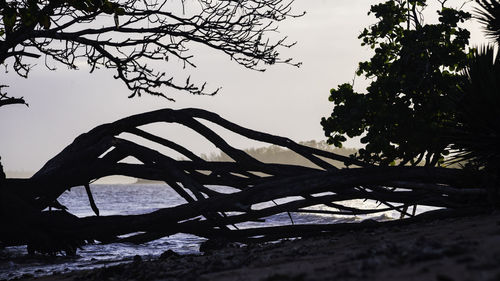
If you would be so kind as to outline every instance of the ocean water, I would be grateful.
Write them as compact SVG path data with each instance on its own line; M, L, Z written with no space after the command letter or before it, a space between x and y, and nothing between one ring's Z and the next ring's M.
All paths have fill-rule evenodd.
M10 247L0 250L0 279L12 279L27 274L36 276L53 274L55 272L61 273L81 269L88 269L116 264L131 261L135 255L139 255L145 260L155 258L161 255L164 251L171 250L181 254L199 254L199 246L205 239L196 236L184 234L177 234L141 245L118 243L103 245L96 244L83 246L74 257L58 256L54 257L38 256L27 256L26 246ZM178 205L186 202L166 185L158 184L130 184L128 185L92 185L91 187L94 198L101 215L124 215L149 213L158 209ZM382 220L394 218L398 216L395 212L388 212L381 214L356 217L291 213L292 218L295 224L310 223L323 223L346 222L365 219L369 217ZM83 187L75 187L63 194L59 201L68 208L69 212L79 217L92 216L94 214L89 205L87 196ZM280 214L267 218L265 223L246 223L238 226L243 227L290 224L291 220L288 214ZM358 201L347 202L353 206L375 207L374 203ZM276 204L288 201L294 198L277 199ZM273 203L261 203L253 208L260 208ZM231 192L231 190L219 186L219 191Z

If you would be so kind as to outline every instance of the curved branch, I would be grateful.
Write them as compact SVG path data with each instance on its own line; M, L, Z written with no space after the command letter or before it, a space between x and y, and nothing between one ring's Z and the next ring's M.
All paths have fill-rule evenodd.
M303 208L320 205L336 209L317 212L346 215L369 214L392 210L408 215L406 210L408 206L421 204L440 208L459 209L488 206L489 194L486 189L477 184L469 186L468 182L480 182L475 175L459 169L424 167L377 167L351 162L363 168L337 169L317 156L348 162L349 158L298 144L289 139L241 127L215 114L199 109L163 109L127 117L112 123L101 125L78 137L67 147L43 166L32 178L25 180L8 179L3 182L1 190L13 203L8 209L19 215L27 226L15 225L4 232L0 232L0 241L8 245L18 243L35 243L27 235L16 236L16 231L32 228L46 236L75 241L91 240L116 241L116 236L144 232L138 236L132 236L128 241L147 241L180 232L192 233L207 237L220 236L241 241L250 241L255 233L264 233L268 238L275 237L263 229L236 231L229 228L243 222L263 219L276 214L291 212L315 212ZM92 208L97 212L90 193L88 183L96 179L111 175L121 175L162 181L187 201L183 204L171 206L143 215L107 216L76 218L65 216L64 221L53 214L41 215L40 211L52 205L64 191L74 186L84 185L88 191ZM285 164L263 163L243 151L233 147L202 122L203 119L245 137L285 147L308 159L319 167L314 168ZM230 156L234 162L213 162L205 160L173 141L138 128L144 125L158 122L175 123L186 126ZM188 160L175 160L167 155L135 142L118 136L124 133L129 133L180 153ZM370 200L384 204L384 208L349 207L344 201L355 199ZM216 189L221 185L235 188L229 195ZM122 163L129 156L141 161L136 164ZM270 202L284 198L292 201L274 206ZM298 236L309 232L297 226L297 233L286 234ZM313 231L319 231L320 226L312 226ZM270 203L267 207L259 207L261 203Z

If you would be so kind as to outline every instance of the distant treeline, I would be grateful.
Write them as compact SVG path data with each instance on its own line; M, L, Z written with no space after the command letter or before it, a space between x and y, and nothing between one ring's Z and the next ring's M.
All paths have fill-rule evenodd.
M276 145L273 145L265 147L244 149L244 151L260 161L267 163L289 164L300 165L310 167L315 167L315 165L303 157L290 150ZM357 152L357 149L345 148L336 148L327 144L326 141L319 141L311 140L309 141L299 142L300 144L311 147L335 153L341 155L348 156ZM204 154L201 154L201 158L208 161L233 161L230 157L224 153L217 153L213 152L208 155ZM341 162L329 160L328 162L338 167L345 166Z
M6 170L8 171L5 171L7 178L29 178L36 172L30 171L12 171Z
M260 161L267 163L288 164L299 165L309 167L317 167L312 163L303 157L288 149L274 145L264 147L243 149L247 153ZM351 155L357 152L357 149L347 148L338 148L329 145L324 141L319 141L312 140L308 141L298 142L303 145L335 153L340 155L347 156ZM219 152L213 152L209 154L201 154L200 157L207 161L227 161L231 162L233 161L227 154ZM344 164L340 162L322 158L323 159L339 168L344 167ZM138 179L137 183L143 184L148 183L158 183L160 182Z

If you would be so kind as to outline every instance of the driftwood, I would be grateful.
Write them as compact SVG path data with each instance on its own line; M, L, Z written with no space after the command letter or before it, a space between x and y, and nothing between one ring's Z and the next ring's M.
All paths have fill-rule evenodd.
M269 216L281 213L296 212L341 214L352 216L394 210L405 216L414 217L407 210L409 206L424 205L459 211L488 206L489 191L476 184L476 176L458 169L423 167L376 167L351 158L297 144L289 139L251 130L232 123L213 113L198 109L177 110L165 109L137 115L99 126L75 139L73 143L49 161L30 179L0 179L2 229L0 231L0 242L4 245L29 245L28 250L49 253L64 251L70 254L75 252L76 248L90 241L143 243L180 232L193 234L208 238L247 242L257 239L267 240L308 235L359 227L358 224L296 225L291 221L290 226L244 229L237 227L241 223L264 219ZM166 182L165 188L173 188L187 202L141 215L101 216L92 196L90 182L109 175L121 175ZM264 163L233 147L202 122L207 121L250 139L285 147L304 157L314 164L315 168L293 165ZM204 160L181 145L138 128L156 122L178 123L194 130L228 155L235 162L213 162ZM95 216L78 218L66 212L56 200L64 192L73 186L85 186ZM176 160L150 148L120 137L121 133L128 133L169 148L183 155L184 160ZM345 206L344 201L355 199L373 200L380 203L380 208L364 209ZM299 199L259 209L251 208L256 204L292 196ZM233 187L238 192L222 194L213 185ZM139 160L140 164L121 163L129 155ZM339 161L347 166L341 169L332 165L330 160ZM331 207L330 211L314 208L321 205ZM58 211L42 211L48 208L63 209ZM126 234L128 238L118 238Z

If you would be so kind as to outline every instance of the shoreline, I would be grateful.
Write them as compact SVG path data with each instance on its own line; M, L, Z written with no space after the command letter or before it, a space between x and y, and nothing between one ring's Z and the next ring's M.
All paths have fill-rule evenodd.
M284 240L276 243L256 244L240 247L233 244L205 255L178 255L171 251L166 251L158 260L144 261L138 257L131 263L91 270L73 272L35 278L22 278L14 280L33 281L108 280L257 280L267 281L288 280L436 280L440 281L461 280L500 280L500 212L496 211L490 214L430 220L422 220L403 225L384 225L357 230L341 231L337 233L291 240Z

